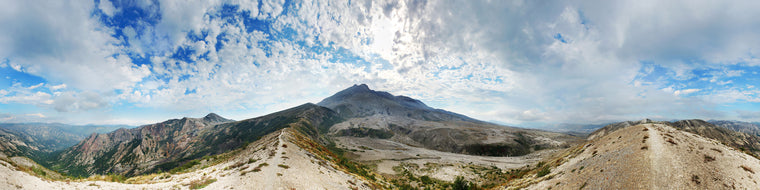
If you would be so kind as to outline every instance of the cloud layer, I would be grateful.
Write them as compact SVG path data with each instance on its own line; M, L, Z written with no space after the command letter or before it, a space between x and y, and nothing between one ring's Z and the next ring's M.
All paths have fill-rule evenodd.
M419 98L431 105L490 121L534 127L555 123L593 123L640 118L669 119L695 118L752 120L758 107L757 72L760 61L756 58L760 25L753 1L625 1L603 2L573 1L503 1L481 2L459 1L272 1L119 1L99 0L92 2L58 2L54 3L14 2L0 8L0 35L0 70L8 75L0 86L0 112L19 115L42 114L68 122L85 123L155 121L184 115L195 116L212 111L238 119L253 117L307 102L315 102L355 83L368 83L372 88Z

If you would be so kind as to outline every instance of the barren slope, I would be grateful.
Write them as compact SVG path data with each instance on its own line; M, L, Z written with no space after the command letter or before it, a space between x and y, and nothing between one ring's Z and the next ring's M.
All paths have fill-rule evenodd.
M527 189L688 189L754 189L760 186L760 173L760 160L710 139L662 124L640 124L630 127L626 127L596 138L585 145L577 156L570 158L566 162L551 170L547 175L540 177L531 176L511 183L507 188L516 188L529 185Z

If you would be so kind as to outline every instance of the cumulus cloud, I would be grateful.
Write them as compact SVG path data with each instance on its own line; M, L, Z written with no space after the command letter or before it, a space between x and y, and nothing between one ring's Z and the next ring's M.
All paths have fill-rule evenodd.
M102 12L108 16L113 16L116 10L116 9L110 0L101 0L98 5L98 7Z
M0 57L7 58L14 69L39 76L43 76L48 80L63 83L78 89L101 91L126 88L149 74L147 66L135 66L128 57L122 56L113 56L120 53L119 41L110 35L111 30L102 26L97 19L89 14L93 9L93 2L86 2L71 3L63 2L41 3L30 1L19 1L6 4L0 8L0 25L4 26L0 31Z
M102 108L108 105L106 101L102 99L100 95L94 92L87 91L87 92L78 93L66 92L56 96L53 102L53 108L57 111L61 112L80 111L85 111L95 109Z
M15 83L7 89L0 90L0 103L5 103L3 104L12 103L25 104L39 106L47 106L53 103L51 94L39 91L35 91L33 90L43 85L43 83L36 85L26 87L21 85L20 83Z

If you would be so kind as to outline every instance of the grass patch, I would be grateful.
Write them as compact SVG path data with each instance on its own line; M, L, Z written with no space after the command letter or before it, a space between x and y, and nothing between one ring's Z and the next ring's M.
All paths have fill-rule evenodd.
M227 167L227 169L233 169L238 168L246 164L245 162L238 162L234 164Z
M211 178L212 179L207 179L195 180L189 183L188 185L190 189L201 189L207 187L208 185L217 181L217 179Z
M31 170L37 175L43 177L47 176L47 174L42 168L36 167L32 167Z
M278 168L279 167L286 169L287 169L291 168L287 165L282 164L278 164Z

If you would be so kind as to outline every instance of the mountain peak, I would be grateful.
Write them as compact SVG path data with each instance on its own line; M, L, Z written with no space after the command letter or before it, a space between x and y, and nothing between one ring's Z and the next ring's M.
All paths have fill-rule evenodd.
M475 121L465 116L442 110L435 109L427 106L421 101L405 96L395 96L387 92L371 90L366 84L356 84L335 94L321 101L317 105L329 108L346 118L363 117L374 115L386 115L402 117L407 117L424 120L460 120Z
M346 89L338 93L341 94L349 94L365 92L370 92L374 91L372 90L365 84L354 84L353 86Z
M212 113L207 114L204 118L215 118L222 117L217 114L212 112Z
M233 121L235 120L232 120L222 117L217 114L213 113L210 113L208 114L202 118L204 121L212 123L221 123Z
M371 89L367 86L369 85L363 84L358 84L360 85L355 84L350 88L349 89L367 90L369 90Z

